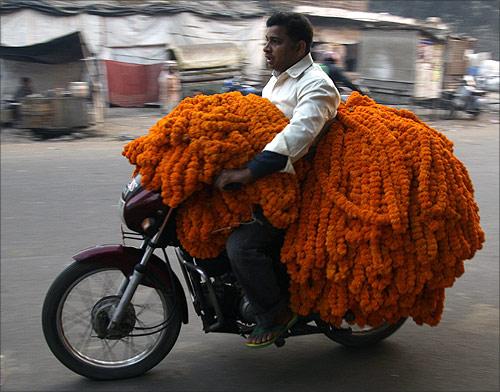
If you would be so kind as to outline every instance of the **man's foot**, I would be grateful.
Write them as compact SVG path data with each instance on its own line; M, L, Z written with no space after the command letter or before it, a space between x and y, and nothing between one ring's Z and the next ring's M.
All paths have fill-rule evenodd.
M253 348L259 348L266 347L272 344L283 334L289 329L293 326L298 319L298 316L290 311L287 311L284 315L276 320L276 324L272 326L268 327L264 327L257 325L253 330L246 342L246 346Z

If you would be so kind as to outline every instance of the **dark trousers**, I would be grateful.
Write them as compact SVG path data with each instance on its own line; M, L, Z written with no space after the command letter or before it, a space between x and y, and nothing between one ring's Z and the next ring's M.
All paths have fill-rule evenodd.
M285 268L279 261L279 251L283 242L284 231L273 227L262 214L258 207L254 213L254 222L241 224L230 236L226 245L227 253L234 273L252 307L259 325L267 327L272 325L277 315L285 310L288 305L287 277Z

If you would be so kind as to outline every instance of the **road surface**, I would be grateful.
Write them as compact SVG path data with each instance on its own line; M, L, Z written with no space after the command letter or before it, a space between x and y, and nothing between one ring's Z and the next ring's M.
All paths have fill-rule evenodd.
M97 244L121 242L117 200L133 169L120 154L125 139L141 134L153 123L154 115L149 113L134 118L116 117L104 133L83 135L81 140L68 137L40 141L31 139L16 131L3 140L1 154L1 391L129 391L133 390L200 391L499 391L499 131L496 116L488 115L480 122L464 120L430 122L455 142L457 156L466 164L474 183L487 240L485 246L466 266L466 272L447 293L446 306L442 321L437 327L417 326L411 319L392 337L375 347L361 350L346 349L319 335L291 338L284 347L253 351L245 347L240 337L231 335L204 334L190 304L190 324L183 325L179 339L172 351L156 368L143 377L115 382L94 382L76 375L60 364L50 352L42 336L40 314L44 295L55 276L67 265L78 250Z

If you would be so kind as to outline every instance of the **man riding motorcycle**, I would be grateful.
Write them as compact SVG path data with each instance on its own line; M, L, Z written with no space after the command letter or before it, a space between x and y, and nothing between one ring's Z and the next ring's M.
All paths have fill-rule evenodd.
M245 184L278 171L294 173L293 163L305 155L320 133L328 119L334 119L341 98L334 84L318 65L313 63L310 51L313 37L313 31L310 22L301 14L277 12L267 20L266 44L263 48L267 64L273 70L271 78L263 90L262 96L269 99L290 119L290 123L252 160L244 168L222 171L214 184L223 191L227 185L236 183ZM256 315L257 325L245 344L250 347L263 347L274 343L276 339L293 325L297 318L288 308L288 300L286 290L280 289L274 267L275 261L268 248L278 247L284 232L273 227L256 205L253 212L253 221L237 228L229 237L226 248L233 269Z

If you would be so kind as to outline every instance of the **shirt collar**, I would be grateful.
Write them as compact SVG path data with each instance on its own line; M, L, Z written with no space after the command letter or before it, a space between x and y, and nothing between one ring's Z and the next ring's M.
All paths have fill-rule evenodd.
M296 78L302 74L306 69L310 67L313 63L312 57L310 53L309 53L300 60L285 71L281 73L287 73L290 77L295 78ZM276 77L280 76L276 74L276 71L273 70L272 75Z

